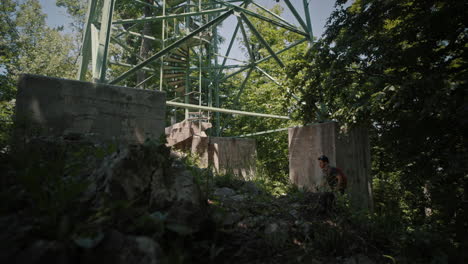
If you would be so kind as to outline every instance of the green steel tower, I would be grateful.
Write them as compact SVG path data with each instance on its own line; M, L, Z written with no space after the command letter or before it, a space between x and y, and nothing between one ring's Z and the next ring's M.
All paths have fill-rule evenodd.
M308 0L284 0L284 4L295 19L295 24L267 9L254 0L89 0L87 14L79 60L78 79L125 86L146 89L155 89L167 92L167 106L185 109L185 120L191 117L188 109L200 111L199 118L203 118L201 111L214 112L214 124L216 136L220 134L220 113L247 115L263 117L290 119L286 116L247 112L224 108L220 103L220 85L229 78L244 72L245 79L239 87L234 87L237 91L235 101L238 101L252 71L259 71L274 82L278 83L271 75L259 67L260 63L271 59L284 68L284 64L278 55L304 42L312 43L313 39L311 22L309 13ZM274 50L265 40L252 22L252 18L264 21L276 27L284 28L301 36L299 40L280 50ZM242 38L249 55L248 61L242 61L238 64L226 65L238 34ZM230 17L234 17L237 24L230 38L226 38L227 48L224 55L219 54L220 46L219 25ZM246 30L253 34L270 55L259 59L252 54ZM302 17L297 10L298 4L302 5L304 13Z

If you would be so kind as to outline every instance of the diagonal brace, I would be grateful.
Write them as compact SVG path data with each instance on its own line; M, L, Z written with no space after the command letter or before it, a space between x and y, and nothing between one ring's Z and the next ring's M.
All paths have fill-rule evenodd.
M234 31L225 56L222 63L221 67L224 67L227 61L227 57L228 57L232 48L233 44L235 40L235 38L240 27L240 24L238 23ZM218 73L218 75L220 75L222 71L223 68L221 68Z
M238 74L241 73L246 70L250 68L250 65L249 65L245 67L240 69L241 70L239 70L224 77L219 81L225 81L225 80Z
M307 32L310 33L310 31L308 27L299 14L289 0L284 0L286 4L297 20L300 24L303 29ZM310 40L312 37L313 36L309 36ZM305 10L305 12L308 12L308 10Z
M237 17L239 26L240 24L241 31L248 53L250 57L249 61L254 61L255 59L254 55L250 46L250 44L244 27L242 21L240 17Z
M213 0L223 5L231 7L235 9L235 10L243 13L257 18L264 21L268 22L279 27L281 27L295 33L305 36L309 37L309 34L300 30L295 27L292 27L283 23L277 21L266 17L239 6L234 5L221 1L217 0Z
M186 36L180 39L168 46L164 49L158 52L149 58L135 66L135 67L129 70L110 82L110 84L115 84L121 81L127 77L131 74L137 71L145 66L149 64L153 61L158 59L166 54L171 50L177 47L202 31L220 22L230 16L233 12L233 9L228 11L195 30Z
M242 19L246 22L247 25L255 36L257 37L262 44L268 51L271 55L277 62L281 67L285 67L284 63L283 63L272 49L265 40L256 29L252 23L250 21L245 15L241 13L240 15Z

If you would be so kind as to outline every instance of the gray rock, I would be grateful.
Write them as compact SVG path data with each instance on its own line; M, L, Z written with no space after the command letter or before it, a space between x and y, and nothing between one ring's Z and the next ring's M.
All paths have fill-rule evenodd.
M71 259L67 252L66 247L61 243L57 241L38 240L19 253L14 263L22 264L49 263L68 263Z
M140 236L135 237L133 236L126 236L115 230L107 234L104 240L95 248L86 252L83 263L97 264L101 263L124 264L129 263L152 264L160 263L161 250L159 246L155 241L148 237Z
M256 182L248 181L244 183L241 189L245 192L246 192L253 195L257 195L261 192L260 190L255 183Z
M271 246L275 247L279 247L283 245L287 240L289 238L288 227L287 223L283 221L279 221L277 222L271 223L266 226L264 232L266 239L266 240Z
M237 195L236 195L229 197L230 200L238 202L244 201L246 198L246 196L244 195L239 194Z
M299 218L299 212L297 210L293 209L289 211L289 214L295 218L297 218L295 219Z
M157 168L158 164L150 162L150 158L145 155L143 147L134 145L123 149L106 157L101 164L93 173L90 177L90 184L86 193L87 198L94 198L98 203L102 197L102 193L106 193L112 200L133 200L146 190L150 184L151 180L152 172Z
M242 218L242 215L237 213L227 213L223 220L223 222L222 224L226 226L235 224L236 223Z
M28 223L24 223L25 218L15 214L15 215L4 216L0 217L0 263L6 263L11 262L12 257L13 258L24 249L25 246L23 241L27 241L29 238L29 233L34 227Z
M214 195L220 198L224 198L236 195L236 193L235 191L231 189L226 187L221 187L223 188L216 188L214 192Z
M206 216L204 212L205 207L201 197L201 192L197 184L195 184L193 176L189 171L184 168L170 168L165 174L163 170L156 170L153 175L151 185L150 206L151 210L166 210L168 213L168 217L173 223L189 227L195 231L198 229L198 225ZM171 179L167 179L168 175Z
M296 209L301 207L301 204L297 203L294 203L290 205L291 207Z
M157 147L158 148L138 145L132 145L107 157L98 169L93 173L88 189L85 193L87 198L94 197L95 203L98 207L105 194L113 200L124 200L131 201L137 199L143 201L146 199L148 207L151 211L157 211L161 210L168 211L170 218L176 219L179 224L188 225L195 227L203 218L203 211L204 205L198 185L195 182L193 176L179 160L175 160L171 163L169 156L170 154L168 149Z

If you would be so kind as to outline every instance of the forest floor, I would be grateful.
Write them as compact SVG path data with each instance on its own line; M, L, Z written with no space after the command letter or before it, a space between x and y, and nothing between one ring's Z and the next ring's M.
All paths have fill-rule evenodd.
M336 197L330 193L313 193L300 190L291 186L273 182L257 181L243 181L227 176L219 176L213 180L211 191L208 195L209 209L217 228L215 237L211 242L211 258L227 263L344 263L348 264L357 263L391 263L390 259L383 257L384 253L379 250L367 236L365 220L356 226L357 213L351 214L345 197ZM204 186L209 186L209 182Z
M261 179L246 182L232 175L214 175L210 169L201 169L189 157L177 154L163 145L150 142L146 145L125 147L121 149L100 146L85 139L68 138L40 138L21 151L17 150L0 155L1 182L0 233L0 263L112 263L116 264L131 263L274 263L353 264L394 263L387 234L371 221L368 213L352 209L346 197L329 193L311 193L287 184Z

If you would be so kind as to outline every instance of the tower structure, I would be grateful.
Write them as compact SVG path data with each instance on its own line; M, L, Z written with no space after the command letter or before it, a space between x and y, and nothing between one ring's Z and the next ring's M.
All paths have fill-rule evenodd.
M284 4L295 19L296 23L291 22L267 9L254 0L89 0L87 16L79 60L78 79L83 80L90 78L94 81L131 87L167 91L167 106L185 108L185 120L190 117L189 109L214 112L215 135L219 135L221 127L219 113L243 114L255 116L288 119L284 116L247 112L224 108L220 101L220 88L221 83L236 75L246 72L244 81L237 89L234 101L238 103L243 90L252 71L258 71L266 76L274 83L278 83L269 73L259 67L259 64L271 59L284 68L284 64L278 55L304 42L312 43L313 37L308 4L308 0L283 0ZM252 22L252 18L264 21L275 27L283 28L299 35L299 40L289 44L280 50L273 50ZM220 38L219 25L233 15L237 22L232 36L226 38L227 48L224 54L220 54ZM248 61L227 65L231 51L238 37L242 38L249 56ZM268 56L256 59L249 44L247 29L268 52ZM304 12L303 16L297 11L298 4L302 5ZM207 115L198 114L200 119Z

